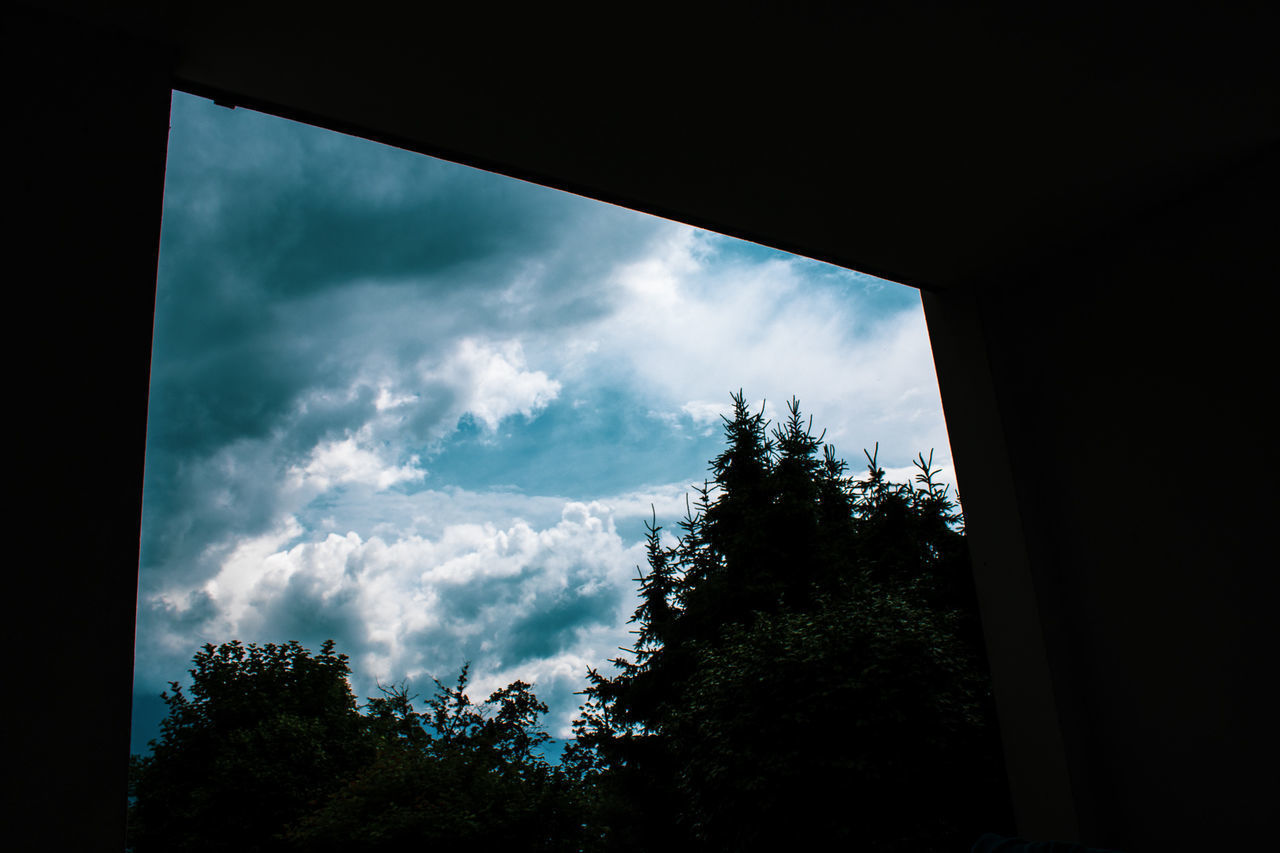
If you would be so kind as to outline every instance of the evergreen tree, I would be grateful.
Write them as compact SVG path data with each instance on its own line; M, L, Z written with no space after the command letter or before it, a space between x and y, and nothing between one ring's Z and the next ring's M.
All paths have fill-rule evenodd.
M597 781L607 840L617 849L755 850L841 840L864 849L957 849L993 826L1007 826L1008 804L980 638L959 510L922 454L915 483L891 484L871 453L866 477L856 482L792 399L786 420L771 431L761 412L751 412L740 391L725 425L726 448L711 464L712 480L697 491L675 546L662 547L656 519L649 526L647 574L642 575L633 658L618 657L612 677L591 669L571 760Z

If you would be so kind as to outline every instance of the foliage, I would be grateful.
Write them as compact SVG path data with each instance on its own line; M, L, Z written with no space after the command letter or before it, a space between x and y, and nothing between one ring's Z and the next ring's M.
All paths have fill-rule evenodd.
M856 480L792 400L785 421L773 428L738 393L725 424L726 449L711 462L711 479L695 492L673 545L665 543L656 517L647 525L647 572L640 574L634 645L607 676L591 668L573 742L556 768L541 758L543 705L525 682L516 681L477 704L467 695L468 666L450 686L440 682L420 712L403 682L358 707L348 684L348 660L327 641L315 657L297 643L206 646L194 656L189 694L175 681L163 697L170 711L150 755L131 759L130 846L137 851L384 851L426 843L552 851L758 850L836 844L868 850L962 850L985 829L1009 827L1008 803L960 510L923 454L914 483L891 484L870 451L866 476Z
M424 712L415 712L405 686L383 689L384 696L368 702L369 719L378 739L377 758L290 830L288 838L298 849L312 851L373 851L402 849L405 844L462 843L482 849L514 848L541 851L580 849L581 828L579 794L568 776L547 764L535 748L549 739L537 726L547 707L519 680L495 692L479 706L466 695L468 668L464 666L454 687L439 683Z
M964 846L993 819L980 798L990 797L999 820L1007 803L960 513L929 459L918 457L916 483L891 484L871 453L866 477L856 482L791 401L787 419L774 429L738 395L725 426L726 449L711 463L713 479L698 490L673 546L663 547L656 519L648 526L648 573L641 576L633 658L617 657L612 677L592 669L569 761L594 782L609 844L618 849L655 849L675 845L719 850L748 850L841 840L868 849L924 849Z
M169 709L150 755L132 761L129 842L136 851L262 851L279 849L278 834L321 796L372 756L348 681L347 656L334 654L334 643L328 640L316 657L296 642L246 646L234 641L217 647L207 644L194 656L190 697L176 681L162 697Z
M170 710L151 755L131 758L130 846L137 851L381 851L424 842L464 842L487 849L507 844L534 851L581 850L583 804L575 778L547 764L537 751L548 739L538 723L547 709L525 682L514 681L477 706L467 695L468 667L464 666L454 686L437 685L423 712L416 712L405 684L386 688L360 710L350 690L346 655L335 655L330 640L315 657L295 642L260 647L233 642L217 647L207 645L195 655L189 698L176 681L163 696Z

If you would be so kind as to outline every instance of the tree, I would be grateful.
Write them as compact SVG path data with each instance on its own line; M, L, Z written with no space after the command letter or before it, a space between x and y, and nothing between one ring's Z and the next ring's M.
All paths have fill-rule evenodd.
M484 850L577 851L584 846L580 792L568 775L550 766L536 749L550 739L538 725L547 708L524 682L518 681L496 691L478 706L467 696L468 669L465 665L453 687L435 680L436 690L424 712L416 712L405 685L383 689L383 696L370 700L367 709L371 728L377 739L376 758L292 827L286 836L298 851L389 851L422 844L462 844Z
M674 546L662 547L656 518L649 526L648 573L641 576L634 659L616 658L612 677L592 670L570 760L595 779L613 822L611 841L617 848L654 849L680 844L718 850L750 850L842 839L867 849L940 849L965 845L991 825L1005 826L1007 803L981 644L971 628L977 623L959 510L922 454L915 484L890 484L871 453L866 478L857 482L792 400L786 421L772 430L738 393L725 424L726 449L711 464L712 480L698 490ZM674 817L668 825L654 821L665 810Z
M208 644L194 656L190 697L176 681L163 696L170 711L148 757L133 756L131 768L130 846L137 851L385 851L423 843L465 843L487 850L503 845L534 851L581 850L585 845L582 793L575 776L550 766L537 750L549 739L539 725L547 709L528 684L516 680L477 705L466 694L470 668L464 666L454 686L435 681L436 691L419 713L405 684L387 687L359 709L349 687L347 659L327 640L316 657L295 642L258 647L233 641L217 647Z
M168 708L158 741L152 741L152 754L132 760L129 842L135 851L262 851L282 849L282 829L371 757L369 741L348 681L347 656L334 653L334 641L328 640L316 657L296 642L245 646L236 640L216 647L208 643L194 656L190 697L177 681L162 696Z

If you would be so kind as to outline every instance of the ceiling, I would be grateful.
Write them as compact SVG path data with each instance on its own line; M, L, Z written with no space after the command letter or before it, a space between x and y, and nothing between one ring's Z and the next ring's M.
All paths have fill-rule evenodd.
M166 46L175 87L546 184L930 289L943 289L1033 264L1197 186L1280 142L1280 62L1275 61L1275 4L1225 4L1122 16L1022 3L1003 15L939 3L843 4L839 10L779 11L761 3L738 3L729 14L652 5L580 7L583 11L439 13L423 5L362 3L340 14L321 4L135 3L106 17L90 2L38 4Z

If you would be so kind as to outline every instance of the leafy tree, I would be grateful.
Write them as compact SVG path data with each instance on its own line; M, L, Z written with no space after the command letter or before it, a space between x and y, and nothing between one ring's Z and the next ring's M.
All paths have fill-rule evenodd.
M525 682L514 681L477 706L467 695L468 666L452 686L441 685L419 713L405 684L386 688L360 710L349 687L347 656L335 654L332 640L314 657L296 642L258 646L231 642L217 647L207 645L195 655L190 695L175 681L163 696L170 710L150 755L131 759L130 846L137 851L382 851L425 842L465 843L491 850L501 844L534 851L581 850L584 846L583 807L578 778L548 765L537 749L549 739L539 726L546 707Z
M495 692L479 706L467 696L468 667L464 666L453 687L438 682L425 712L416 712L405 686L387 688L366 706L372 731L377 735L377 754L374 760L291 828L287 838L301 851L383 851L424 843L466 844L481 849L509 848L536 851L580 850L584 843L580 794L571 777L547 764L536 749L550 738L539 729L539 718L548 710L525 682L517 681Z
M685 846L719 850L752 850L841 840L868 850L963 848L984 829L1007 822L1007 803L986 674L959 511L923 455L915 484L891 484L870 453L867 477L857 482L792 401L786 421L773 429L738 393L725 427L726 449L711 463L712 480L697 491L675 546L663 548L656 519L649 526L647 574L641 577L634 659L616 658L612 677L592 669L568 762L597 783L599 812L612 847L643 850Z
M217 647L207 644L194 656L190 697L176 681L162 697L169 708L150 756L132 758L129 842L135 851L263 851L281 849L280 832L315 801L372 757L362 720L349 686L347 657L336 653L330 639L315 656L296 642L246 646L235 640Z

